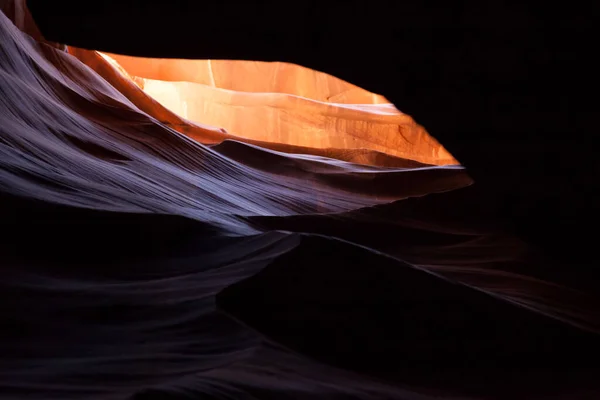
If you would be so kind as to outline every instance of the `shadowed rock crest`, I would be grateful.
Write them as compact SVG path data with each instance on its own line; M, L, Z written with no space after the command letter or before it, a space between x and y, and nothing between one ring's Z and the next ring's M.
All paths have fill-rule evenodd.
M479 205L476 188L460 165L428 165L420 156L432 157L435 142L408 117L380 103L384 100L353 88L348 92L332 77L331 93L295 93L284 83L250 88L232 79L170 83L180 77L156 75L131 67L120 56L122 71L97 52L45 43L21 3L3 2L0 18L0 161L1 216L11 237L2 242L0 299L3 330L0 345L0 397L53 399L246 398L422 399L456 395L493 399L512 382L531 387L517 393L528 398L561 396L548 388L548 369L535 368L535 363L563 367L562 376L583 380L586 374L572 365L597 356L597 294L560 281L545 268L549 264ZM405 128L429 147L426 152L385 139L401 133L385 128L376 135L377 147L343 141L359 118ZM209 102L207 111L194 116L177 114L181 101ZM314 134L331 138L320 142L304 132L316 122L312 118L331 118L337 130L320 127ZM213 77L236 76L235 64L224 63L213 71ZM261 127L259 120L288 122L287 128ZM160 86L175 88L177 96L160 99ZM366 350L375 343L380 346L376 359ZM431 164L456 164L443 156ZM512 366L511 371L494 369L500 362ZM318 82L318 73L297 69ZM577 383L578 391L588 389L585 381ZM261 68L279 68L275 65L249 64Z

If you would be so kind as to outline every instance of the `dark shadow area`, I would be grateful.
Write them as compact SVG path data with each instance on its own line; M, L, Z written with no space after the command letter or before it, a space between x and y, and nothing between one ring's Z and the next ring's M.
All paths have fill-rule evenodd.
M83 260L93 255L93 261L100 263L123 261L127 262L151 259L164 259L175 256L184 257L188 254L192 254L199 249L189 244L199 239L219 241L219 229L213 226L178 216L168 215L136 213L106 212L89 209L71 207L5 194L0 196L0 218L5 228L11 232L2 242L3 255L7 257L21 257L26 254L29 259L40 261L54 261L65 264L70 260ZM33 244L36 251L31 251Z
M217 305L274 341L320 361L387 380L417 387L436 388L447 395L453 392L496 398L547 394L557 395L565 388L584 389L593 383L600 347L595 335L582 332L461 285L419 271L401 262L334 240L322 237L304 237L300 245L251 278L227 288L217 298Z

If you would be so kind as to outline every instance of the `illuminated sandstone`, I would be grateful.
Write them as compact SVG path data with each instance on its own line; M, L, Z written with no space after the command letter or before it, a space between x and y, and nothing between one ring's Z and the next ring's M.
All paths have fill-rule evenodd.
M441 145L410 117L398 111L385 98L327 74L292 64L248 61L213 60L150 59L110 54L101 56L97 52L70 47L69 52L97 72L138 107L161 122L197 141L206 144L217 144L228 138L284 152L319 155L357 163L389 167L403 166L408 159L431 165L459 164ZM39 40L44 41L22 1L8 1L0 4L3 11L15 21L18 27ZM58 44L45 42L54 47Z
M209 60L148 59L110 54L103 56L164 107L187 120L222 128L235 138L300 147L327 150L331 153L347 150L372 151L429 164L457 164L456 160L412 118L400 112L382 96L374 94L327 74L292 64L247 61ZM360 162L373 163L364 159Z
M105 54L117 62L130 74L136 76L154 80L171 81L183 81L202 84L223 89L246 92L273 93L285 93L325 102L349 104L375 104L390 103L384 97L367 91L361 88L327 74L307 68L292 64L280 62L265 62L234 60L199 60L142 58L112 54Z

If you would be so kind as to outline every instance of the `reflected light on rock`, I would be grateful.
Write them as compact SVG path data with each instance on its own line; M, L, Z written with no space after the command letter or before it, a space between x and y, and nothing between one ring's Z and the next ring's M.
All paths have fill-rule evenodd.
M181 117L192 122L225 129L226 138L271 145L282 151L301 152L298 148L324 150L329 157L349 152L355 155L340 158L359 163L378 165L381 158L372 154L386 155L436 165L458 164L457 160L422 127L409 116L399 111L385 97L370 92L330 75L293 64L272 62L213 60L155 59L100 53L102 57L162 106Z

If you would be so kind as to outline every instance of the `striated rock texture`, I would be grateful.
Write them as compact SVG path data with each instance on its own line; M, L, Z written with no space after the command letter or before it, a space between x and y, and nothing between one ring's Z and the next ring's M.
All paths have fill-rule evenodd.
M387 139L401 135L384 129L372 139L382 150L354 146L353 137L365 141L376 126L415 126L412 121L376 98L327 102L319 93L287 94L295 87L275 84L280 93L252 92L197 83L183 84L137 76L98 52L46 41L39 34L22 1L0 1L0 67L0 218L5 234L0 249L0 399L136 399L344 399L353 400L469 398L577 399L598 393L597 370L588 367L600 358L598 296L593 284L563 277L555 261L514 235L513 226L497 217L461 165L429 165L414 161L427 137L403 148L412 155L405 159L390 153L406 144ZM211 109L195 122L173 111L187 95ZM151 86L177 88L172 104L163 105L149 94ZM221 109L232 132L204 120ZM330 87L322 93L344 94L343 84L328 76Z

